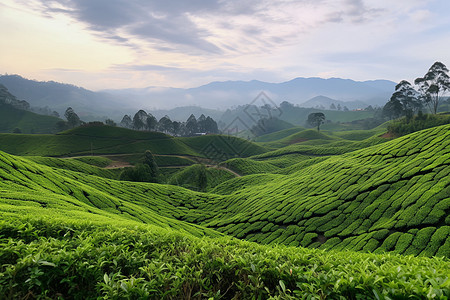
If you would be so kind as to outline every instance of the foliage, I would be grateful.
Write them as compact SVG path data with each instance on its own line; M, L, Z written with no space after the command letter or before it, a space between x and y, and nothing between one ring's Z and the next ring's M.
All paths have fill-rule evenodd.
M422 99L429 107L431 112L435 114L437 113L437 109L442 96L446 91L450 90L450 78L448 74L449 70L447 68L443 63L439 62L435 62L430 68L423 78L420 77L415 80L415 84L419 86L419 89L422 94Z
M263 173L271 173L276 172L279 168L267 162L262 161L258 161L246 158L235 158L226 161L220 164L232 170L241 175L245 175Z
M159 169L157 165L154 157L151 151L150 150L146 150L144 154L144 160L143 164L148 166L150 170L150 176L156 180L159 174ZM152 182L156 182L158 181L154 181Z
M197 121L193 114L186 121L181 123L176 121L172 121L169 116L166 115L158 121L156 119L151 113L148 113L143 110L139 110L134 116L132 120L128 114L124 116L120 124L121 127L142 131L157 131L175 136L193 136L200 133L205 134L215 134L219 133L217 124L211 117L207 117L202 114Z
M48 157L31 156L27 158L39 164L47 166L54 168L68 170L101 177L113 179L117 179L118 175L117 171L100 168L105 166L105 162L108 165L110 160L105 158L91 157L87 157L71 159L52 158Z
M137 164L136 166L132 167L125 168L120 174L119 179L122 180L128 181L143 182L158 182L158 178L157 174L155 174L154 170L147 164Z
M139 225L120 225L109 222L104 224L61 219L54 217L45 219L5 217L0 222L0 293L12 299L31 298L63 298L86 299L99 298L130 299L146 298L159 299L221 298L230 299L297 299L301 298L314 299L370 299L411 297L420 298L445 298L450 296L448 276L449 261L437 258L417 258L386 254L380 255L345 252L322 251L278 246L270 247L228 238L198 238L170 230Z
M325 119L325 115L323 113L319 112L317 113L312 113L308 115L307 123L312 126L316 126L318 132L320 129L320 125L324 123Z
M424 114L418 113L420 114L409 120L405 119L401 119L391 122L388 126L388 132L396 136L400 136L404 135L425 129L447 124L450 124L450 115L434 115Z
M225 170L218 168L210 167L206 168L204 165L196 164L191 166L181 169L170 177L167 183L174 185L181 186L192 190L197 191L205 192L210 190L219 184L230 179L234 177L231 173Z
M82 157L78 157L74 159L85 163L91 165L99 167L104 167L108 166L111 162L111 160L105 157L95 156L86 156Z
M97 259L106 255L109 236L99 244L88 238L73 239L73 228L51 237L47 245L47 236L32 228L11 229L12 219L22 219L28 216L41 216L48 220L58 217L56 225L77 220L89 220L97 223L86 236L96 237L93 231L108 232L101 224L116 224L112 232L120 232L119 224L125 224L137 233L124 236L144 236L152 230L143 223L158 226L153 232L165 232L162 228L171 228L198 236L224 234L264 244L281 244L335 250L330 252L304 252L321 254L317 264L338 273L325 273L327 277L320 277L316 267L307 282L301 269L302 278L292 282L286 277L275 277L256 286L254 291L270 289L260 297L285 296L288 289L293 297L302 297L309 280L324 280L311 287L310 293L320 297L317 287L330 298L345 297L377 298L382 294L395 299L411 294L424 298L423 294L447 296L448 282L438 274L448 268L450 213L450 125L443 125L389 141L375 136L362 141L337 140L322 146L294 145L243 160L235 160L239 163L254 160L262 166L274 165L270 160L284 159L289 166L275 174L259 174L230 179L234 175L222 169L206 168L208 193L201 193L174 186L146 183L117 181L59 168L52 168L0 152L0 214L7 229L0 232L25 232L27 239L21 244L17 234L7 236L6 246L17 242L18 247L1 253L0 257L12 262L19 252L29 261L42 251L35 264L18 264L22 273L14 277L0 277L11 292L20 297L26 290L36 295L58 293L66 294L70 287L62 291L51 290L63 279L52 275L50 263L57 265L56 273L64 266L78 266L78 263L65 265L66 257L59 259L60 255L75 252L92 268L93 275L81 267L63 275L76 274L71 293L87 282L95 285L92 296L127 297L125 286L135 279L145 283L155 277L142 275L139 262L144 256L137 249L144 247L148 254L155 244L135 239L130 244L122 240L110 247L128 251L118 269L100 269L115 264L106 258L103 264ZM168 285L148 286L147 294L155 290L167 292L173 286L174 297L183 297L175 293L175 278L185 278L177 272L186 262L184 258L195 259L194 265L209 275L212 269L205 269L197 255L202 251L197 248L177 248L170 256L173 261L181 261L181 265L172 265L166 261L154 268L159 270L170 265L174 271L163 278ZM436 271L430 274L410 269L412 276L405 275L403 267L390 273L384 263L391 258L404 258L396 255L365 255L341 250L383 253L387 251L407 255L448 257L444 259L405 258L401 264L424 261ZM357 269L380 256L369 273L365 268L361 273L378 275L380 279L368 286L360 282L348 289L339 284L333 292L328 291L348 271ZM118 132L106 126L97 128L82 128L60 135L71 139L94 137L104 131L115 137ZM251 245L241 253L254 253L252 249L274 250L279 260L290 261L284 247L272 246L268 247L234 241L235 245ZM189 149L200 148L204 143L216 141L217 135L189 139L175 139ZM229 294L248 295L237 287L251 287L250 280L232 279ZM202 166L193 166L184 169L174 176L198 182L194 174ZM208 277L210 285L202 287L202 293L225 291L223 286L215 286L215 281ZM97 287L98 282L105 282L104 273L113 284L107 289L112 294L101 294L103 286ZM261 255L250 261L256 267L260 264L272 266ZM54 246L66 236L78 246ZM238 139L233 139L245 150L254 144ZM150 133L127 131L135 135L136 142ZM336 255L331 260L343 265L343 270L336 264L328 265L327 255ZM39 243L46 244L34 252L25 252ZM120 271L123 276L115 282L110 275ZM230 263L240 257L235 253L224 260ZM278 261L268 274L279 274ZM351 283L357 278L353 272L344 282ZM239 274L241 266L224 274ZM131 262L138 264L136 270L125 267ZM292 254L310 250L292 248ZM212 251L206 251L205 257L216 257ZM156 261L160 252L151 255L151 261ZM413 281L414 285L403 286L401 282ZM161 140L174 139L160 134ZM435 267L433 261L439 262L443 267ZM114 250L111 256L122 257ZM360 262L354 257L365 257ZM434 284L424 278L433 278ZM52 232L51 228L42 232Z
M83 123L75 112L71 107L68 107L65 112L64 115L67 120L67 121L69 128L72 128L80 126Z
M421 108L422 104L419 99L419 94L412 86L407 80L403 80L398 84L396 85L395 90L389 101L383 108L383 115L384 115L391 119L399 118L400 116L404 116L408 119L412 118Z

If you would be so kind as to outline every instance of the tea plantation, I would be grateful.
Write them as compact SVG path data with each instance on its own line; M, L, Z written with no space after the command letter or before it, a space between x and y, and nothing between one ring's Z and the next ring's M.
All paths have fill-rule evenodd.
M19 139L14 135L0 135L0 140L14 143L2 146L2 150L15 154L66 155L69 148L71 153L88 153L92 142L94 153L141 153L147 146L157 155L209 158L202 145L216 146L231 140L229 148L215 158L222 158L222 167L204 169L198 165L189 166L173 174L173 180L190 187L194 174L205 174L208 182L205 193L171 185L114 180L114 171L100 168L109 162L103 158L63 159L39 157L19 157L0 151L0 295L6 299L60 298L77 299L137 299L141 298L164 299L349 299L449 299L450 292L450 124L425 130L392 140L362 134L353 140L335 137L327 144L316 146L298 143L273 151L243 140L212 136L178 139L159 134L156 138L147 133L130 133L127 138L111 129L101 128L98 133L74 131L65 134L43 136L42 147L32 135ZM241 177L235 177L224 168L239 170ZM36 143L36 149L24 150L29 143Z
M268 176L267 181L259 176L238 178L221 184L215 191L228 195L227 199L211 203L198 203L199 208L189 212L184 219L192 223L197 223L237 237L261 243L281 243L293 246L376 252L391 251L396 253L429 256L450 256L450 126L441 126L361 150L320 160L309 166L305 166L286 176Z

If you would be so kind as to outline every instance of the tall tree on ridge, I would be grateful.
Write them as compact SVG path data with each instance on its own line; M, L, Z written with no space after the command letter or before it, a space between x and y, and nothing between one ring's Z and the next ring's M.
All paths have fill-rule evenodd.
M307 123L311 125L312 126L317 126L317 130L320 131L320 125L324 123L325 119L325 115L323 113L319 112L317 113L312 113L308 115Z
M66 117L69 128L73 128L81 125L83 123L75 112L71 107L68 107L65 112L64 116Z
M439 62L435 62L430 68L423 78L419 78L415 79L414 83L418 86L420 91L422 95L421 100L431 109L429 110L436 115L439 102L442 96L446 91L450 90L450 78L448 74L449 70L447 68L443 63Z

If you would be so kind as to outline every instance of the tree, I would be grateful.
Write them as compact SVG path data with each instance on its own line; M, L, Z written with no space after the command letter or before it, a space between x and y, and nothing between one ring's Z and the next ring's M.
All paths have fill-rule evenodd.
M450 78L448 74L449 70L447 68L443 63L439 62L435 62L430 68L423 78L419 78L415 79L414 83L418 86L421 93L421 100L431 109L429 110L436 115L439 102L442 96L446 91L450 90Z
M185 125L187 133L187 135L193 135L198 132L198 127L197 120L193 114L191 114L189 118L187 120Z
M336 107L334 103L333 102L330 106L331 111L332 110L336 110Z
M219 133L218 126L215 120L208 116L205 121L206 132L209 133L215 133L215 134Z
M106 125L115 127L118 125L111 119L106 119L105 122Z
M343 109L345 111L349 111L348 107L346 106L344 106Z
M65 112L64 116L66 117L69 128L73 128L81 125L82 122L78 116L71 107L68 107Z
M127 115L124 115L124 116L121 122L120 121L120 126L125 128L132 129L133 125L133 120L132 122L131 116Z
M166 115L160 119L158 123L158 129L161 133L162 132L169 134L173 133L173 124L170 118Z
M151 177L154 178L154 182L157 182L157 178L159 174L159 169L157 165L154 157L151 151L147 149L144 155L144 164L149 166L150 170Z
M62 120L56 123L56 130L59 132L63 131L68 129L68 123Z
M158 122L156 118L150 113L149 113L147 117L147 126L148 130L152 131L156 131L157 130Z
M337 108L338 111L341 111L342 109L341 105L338 103Z
M140 110L134 115L133 120L133 129L138 130L146 130L147 128L147 121L148 117L147 113L143 110Z
M402 114L403 108L401 103L398 99L394 98L391 97L391 100L387 102L383 108L383 115L387 117L392 120L393 119L399 118Z
M200 167L197 176L197 180L199 191L204 192L205 192L207 187L208 181L206 168L204 165L200 165Z
M324 123L325 119L325 115L323 113L319 112L320 113L312 113L308 115L307 123L314 127L317 126L317 130L320 131L320 125Z
M173 131L173 135L178 136L180 136L182 132L181 133L183 125L182 123L177 121L173 121L172 123Z
M395 111L392 115L404 115L408 120L412 118L414 114L418 112L421 109L422 105L419 99L420 95L412 86L407 80L403 80L398 84L396 85L395 90L391 97L389 102L393 101L392 105L388 106L388 109L394 109ZM401 103L401 109L399 106L397 102Z

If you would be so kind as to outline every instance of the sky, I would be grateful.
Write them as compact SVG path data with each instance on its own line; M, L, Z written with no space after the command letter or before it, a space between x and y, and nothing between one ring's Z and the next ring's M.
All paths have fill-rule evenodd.
M433 62L440 61L450 67L450 1L445 0L251 0L104 0L1 0L0 9L0 74L17 74L30 79L70 83L93 90L132 88L155 86L188 88L199 86L214 81L241 80L258 80L270 82L282 82L298 77L346 78L357 80L389 79L398 82L404 79L411 81L424 75Z

